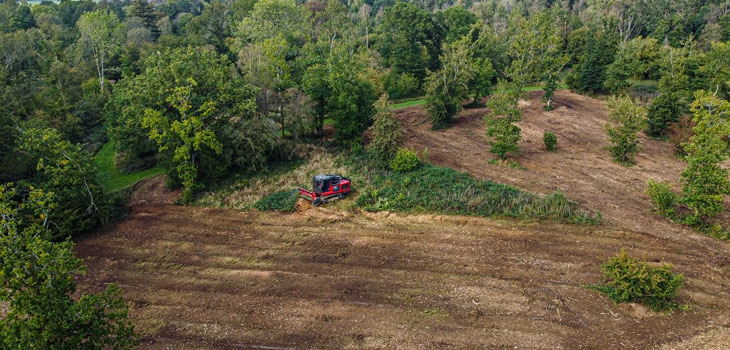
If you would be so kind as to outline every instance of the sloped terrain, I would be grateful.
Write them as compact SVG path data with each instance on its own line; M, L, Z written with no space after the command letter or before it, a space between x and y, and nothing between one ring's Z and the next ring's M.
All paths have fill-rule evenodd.
M537 93L524 103L522 152L516 159L525 169L487 164L492 158L484 139L483 109L466 110L447 131L432 132L421 107L397 111L397 116L406 128L406 146L420 150L427 146L430 160L484 178L543 193L560 190L589 210L602 212L605 223L599 227L450 216L410 216L342 210L342 206L308 207L294 214L248 212L173 206L178 193L165 191L161 177L139 184L130 203L133 214L109 232L80 240L76 249L89 266L89 273L79 281L83 290L100 290L106 283L119 282L131 307L131 315L143 337L142 348L160 349L251 348L255 349L414 348L472 349L477 348L611 348L724 349L730 341L730 244L714 240L652 216L644 191L648 179L677 181L683 165L665 143L645 139L636 167L627 168L612 163L604 148L607 144L602 128L608 114L602 102L565 91L557 93L557 110L544 112ZM617 305L584 285L601 282L600 261L617 253L622 246L634 257L671 263L686 278L677 300L689 310L658 314L636 304ZM545 152L541 135L545 130L558 134L558 152Z

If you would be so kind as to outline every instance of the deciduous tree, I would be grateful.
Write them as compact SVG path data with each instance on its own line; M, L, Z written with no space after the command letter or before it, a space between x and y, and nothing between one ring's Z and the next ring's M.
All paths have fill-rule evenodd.
M462 109L462 104L468 96L469 90L469 83L473 76L474 71L470 59L467 39L456 42L447 48L441 58L442 69L430 73L426 80L426 94L427 112L432 122L432 129L441 129L446 128Z
M96 67L99 80L100 92L104 92L105 84L105 72L107 59L114 51L118 49L123 39L123 29L116 15L106 10L97 10L92 12L88 12L82 15L77 24L81 35L81 42L87 47L93 58Z
M22 202L16 202L21 195L3 184L0 188L0 300L9 304L9 312L0 319L0 347L10 349L100 349L105 348L130 349L137 344L137 338L133 326L128 318L128 308L121 296L121 291L116 284L109 285L106 290L98 294L85 294L77 299L75 277L85 272L85 268L74 254L72 240L55 243L44 239L49 228L48 219L56 209L51 204L57 202L53 193L32 189L24 195Z

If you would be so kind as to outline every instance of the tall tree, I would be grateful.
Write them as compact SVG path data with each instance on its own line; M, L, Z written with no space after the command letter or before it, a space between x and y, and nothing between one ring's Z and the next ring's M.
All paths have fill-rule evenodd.
M81 41L91 53L95 64L99 80L100 93L105 91L105 71L107 59L114 51L118 49L123 38L123 28L115 14L113 14L106 10L98 10L83 14L78 22L78 27L81 34Z
M634 164L634 157L639 151L639 141L638 132L643 128L646 118L646 109L629 97L623 96L621 97L612 97L608 102L608 106L612 109L609 118L614 124L606 124L605 128L611 144L608 148L614 160L620 164L629 165Z
M693 129L695 134L685 148L688 154L686 158L688 163L687 168L682 172L683 194L682 201L693 211L689 219L691 224L698 224L726 210L723 204L725 194L730 196L730 180L728 176L728 170L718 165L729 158L730 150L730 103L704 91L700 91L695 94L695 100L691 106L693 120L696 124Z
M439 58L442 46L442 29L435 22L431 14L421 9L415 3L399 1L385 10L382 21L376 29L377 38L374 44L384 61L386 67L390 67L396 75L408 73L413 75L421 82L426 76L426 70L436 71L439 67Z
M387 94L383 94L375 104L376 113L373 117L374 123L371 128L373 132L373 138L368 146L368 150L373 154L379 166L386 168L390 161L395 157L403 139L402 128L397 119L394 117Z
M677 122L681 116L687 112L690 102L691 96L690 92L691 88L688 72L689 65L692 64L694 53L690 42L690 46L683 48L666 47L663 51L661 80L659 82L659 90L660 94L650 102L648 111L647 128L647 135L654 137L661 137L665 135L669 126L673 123Z
M464 38L449 46L441 57L442 68L435 72L430 73L426 80L426 90L427 112L433 124L433 129L441 129L446 128L462 109L462 104L468 96L469 90L469 83L473 76L474 72L468 51L468 39Z
M186 205L191 202L198 175L200 153L205 146L217 154L222 153L223 147L212 131L207 129L204 122L205 118L212 118L217 111L215 101L205 101L194 111L191 103L192 91L197 84L194 79L188 78L187 85L174 87L166 100L175 111L177 115L173 117L162 114L159 110L149 109L145 110L145 115L142 121L142 125L150 130L149 137L159 145L160 152L171 150L173 154L172 162L183 185L183 201Z
M578 62L573 68L573 72L566 77L566 82L570 88L583 92L587 92L596 93L604 90L604 82L606 78L606 68L614 61L614 54L617 43L616 37L611 32L607 32L604 28L597 27L581 32L584 36L583 47L578 58Z
M190 111L206 111L205 104L215 103L215 111L203 120L205 130L211 130L223 145L223 152L218 154L207 148L201 151L198 172L199 181L207 178L216 179L234 166L246 169L257 169L265 162L275 142L276 126L268 117L255 115L257 89L244 81L227 58L212 51L200 48L189 48L163 51L149 56L145 61L145 69L140 75L125 79L117 84L114 95L107 107L107 120L109 137L115 142L118 150L130 153L134 157L142 157L148 152L156 153L158 148L154 142L150 143L148 133L142 125L142 118L147 110L154 110L165 116L169 124L180 120L181 114L167 100L175 89L187 86L190 90L188 100ZM173 181L178 179L176 165L165 163ZM160 158L165 160L174 158L172 153ZM191 86L190 79L197 83Z
M513 123L520 122L522 113L518 105L519 99L519 87L502 82L497 89L499 92L491 97L487 103L491 111L484 118L487 125L486 135L489 138L490 152L496 155L501 159L505 159L508 153L519 154L519 147L518 143L521 139L521 129Z
M17 151L33 165L33 172L21 183L27 188L38 188L55 194L54 210L46 218L48 224L53 226L53 237L43 237L47 239L60 240L64 239L75 233L84 233L94 229L98 229L107 219L107 210L105 194L102 186L97 181L97 168L90 154L83 150L81 145L71 143L63 139L60 133L54 129L46 128L29 128L22 131L19 137Z
M54 209L50 203L56 202L53 193L31 188L21 203L15 201L21 195L4 184L0 188L0 301L9 303L9 310L0 320L0 347L10 349L69 349L73 348L100 349L105 348L130 349L136 345L137 339L133 326L128 318L128 308L121 296L121 291L116 284L111 284L102 293L76 296L76 275L85 272L85 268L74 254L72 240L55 243L42 238L48 235L48 217L53 216Z
M356 142L363 132L373 123L371 118L374 113L375 92L370 82L361 76L364 69L363 62L359 56L349 53L347 48L341 47L338 52L329 57L327 65L329 72L326 81L330 91L326 99L326 110L329 117L333 118L336 131L336 139L342 143Z
M519 94L527 84L543 80L553 83L570 58L562 53L562 37L558 27L553 25L552 13L542 12L537 14L533 18L526 20L516 19L514 24L517 28L509 48L508 54L513 59L510 65L504 73L514 82ZM553 96L548 96L547 102L549 107Z

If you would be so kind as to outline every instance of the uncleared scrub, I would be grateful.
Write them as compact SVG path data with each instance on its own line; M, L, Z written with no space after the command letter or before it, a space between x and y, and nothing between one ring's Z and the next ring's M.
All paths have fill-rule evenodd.
M600 221L600 215L594 216L578 208L576 203L569 200L560 192L542 196L522 191L510 186L499 184L484 180L475 180L468 175L449 168L434 166L424 166L410 173L374 174L371 178L371 189L356 199L357 204L371 211L387 210L403 212L424 212L492 217L536 218L563 222L592 224Z
M197 200L196 205L236 209L249 209L261 205L265 207L270 206L261 204L269 201L268 197L273 194L295 190L300 187L311 189L312 178L319 173L340 174L344 176L352 176L350 168L342 163L342 159L338 156L322 152L315 151L306 156L301 164L292 169L288 168L278 171L274 169L260 172L252 176L237 180L232 186L222 186L220 190L206 192Z

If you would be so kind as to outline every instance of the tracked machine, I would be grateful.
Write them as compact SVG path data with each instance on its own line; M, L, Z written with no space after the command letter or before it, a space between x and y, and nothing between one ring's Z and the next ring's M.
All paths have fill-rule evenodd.
M351 180L348 178L340 175L318 174L313 179L313 190L311 191L303 188L299 188L299 196L309 199L313 206L317 206L323 203L326 203L334 199L343 199L347 193L351 192Z

